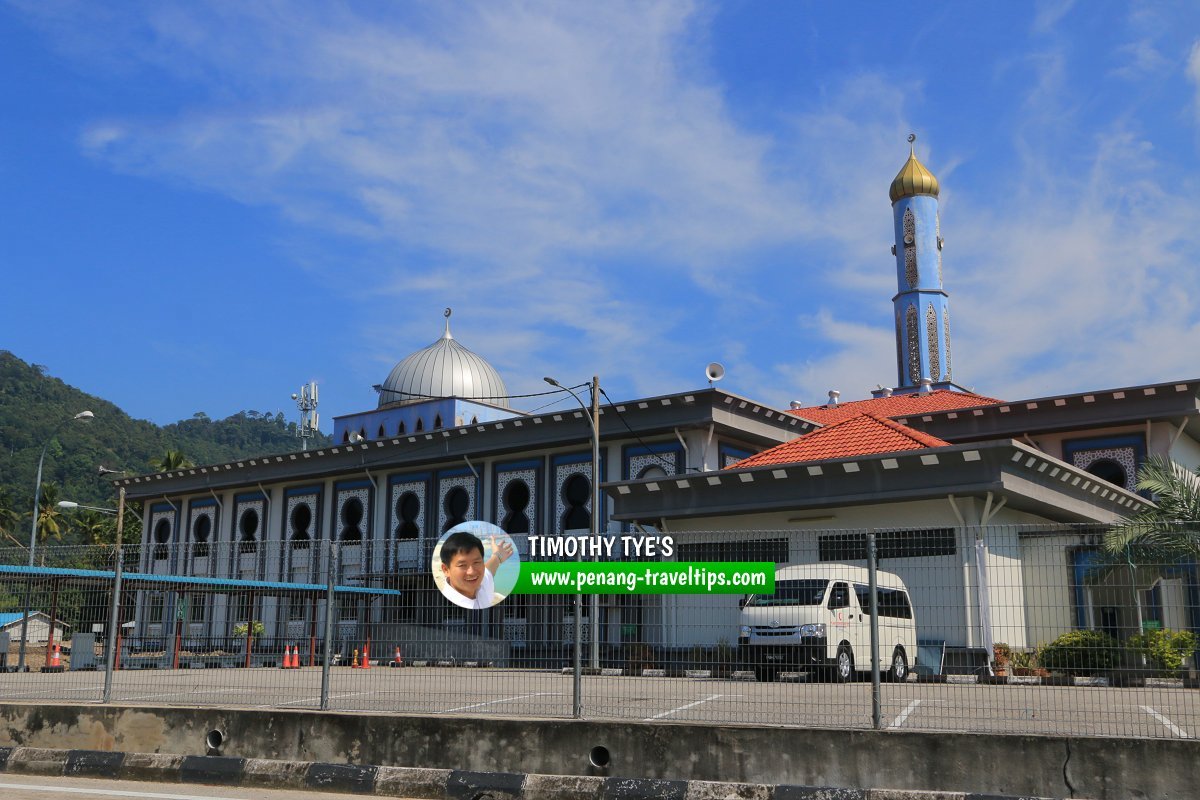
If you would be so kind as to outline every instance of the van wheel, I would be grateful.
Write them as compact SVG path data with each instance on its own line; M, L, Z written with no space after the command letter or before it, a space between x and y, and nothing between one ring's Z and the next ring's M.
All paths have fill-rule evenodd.
M835 679L841 683L850 682L854 677L854 661L852 652L848 645L842 644L838 649L835 662Z
M905 682L908 676L908 665L905 652L902 647L897 647L893 654L891 664L887 674L888 680L895 683L901 683Z

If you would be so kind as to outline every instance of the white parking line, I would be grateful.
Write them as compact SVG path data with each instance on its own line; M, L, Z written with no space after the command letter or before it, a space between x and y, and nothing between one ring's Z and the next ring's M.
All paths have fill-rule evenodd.
M317 696L318 697L307 698L293 701L289 701L278 703L272 703L253 706L256 708L268 708L281 707L299 704L319 703L321 697Z
M476 708L492 704L510 702L523 699L540 696L558 696L560 693L543 692L541 693L536 693L499 699L440 711L432 713L449 713Z
M151 699L165 697L176 697L180 696L181 692L168 692L170 693L165 693L118 698L122 701L132 701L146 699ZM192 692L186 694L198 694L201 692Z
M921 704L922 700L913 700L894 720L888 727L891 729L896 729L901 727L907 719L910 714Z
M1192 738L1188 733L1177 726L1172 721L1149 706L1141 706L1142 709L1154 717L1178 737L1183 738Z
M693 707L700 705L725 696L721 694L715 694L703 699L661 713L645 719L642 721L651 721L668 716ZM733 697L738 695L729 695Z

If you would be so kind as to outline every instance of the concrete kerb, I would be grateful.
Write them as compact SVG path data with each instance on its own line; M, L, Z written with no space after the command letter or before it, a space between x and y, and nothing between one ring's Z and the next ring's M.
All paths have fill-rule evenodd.
M1036 797L956 792L819 787L632 778L473 772L469 771L250 759L215 756L190 756L20 747L0 749L0 772L235 786L284 788L348 792L376 796L418 798L425 800L473 800L482 796L495 800L734 800L1050 800Z

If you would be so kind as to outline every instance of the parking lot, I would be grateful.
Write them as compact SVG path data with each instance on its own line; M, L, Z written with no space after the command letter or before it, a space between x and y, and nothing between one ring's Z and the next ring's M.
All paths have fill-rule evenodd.
M1200 692L1194 689L907 683L881 686L881 720L884 729L1155 738L1194 738L1200 734ZM582 715L584 719L870 729L872 725L871 683L838 684L671 677L585 676L581 680ZM549 671L434 666L362 669L336 668L330 672L329 710L399 714L568 718L572 715L573 675ZM114 673L112 701L119 704L288 709L320 708L321 669L134 670ZM101 700L104 676L101 672L70 672L59 674L0 674L0 699L15 701L91 703Z

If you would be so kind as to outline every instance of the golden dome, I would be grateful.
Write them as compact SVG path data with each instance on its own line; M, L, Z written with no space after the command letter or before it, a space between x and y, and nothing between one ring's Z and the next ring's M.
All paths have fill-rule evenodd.
M889 191L892 204L903 198L923 194L937 197L939 193L939 186L937 178L916 158L914 151L910 147L910 156L891 184Z

